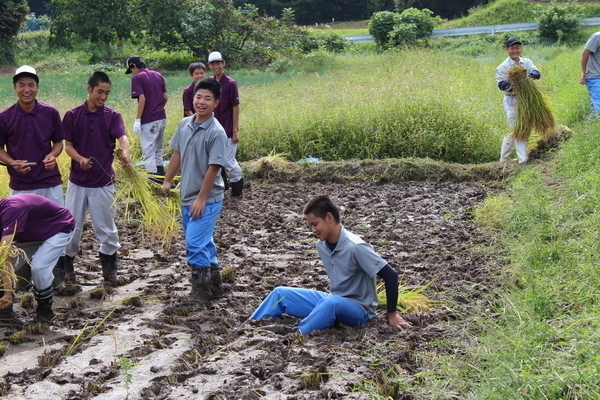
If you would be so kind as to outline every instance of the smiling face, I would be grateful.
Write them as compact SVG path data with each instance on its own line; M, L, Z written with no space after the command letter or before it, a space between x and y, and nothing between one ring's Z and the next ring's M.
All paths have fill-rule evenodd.
M104 105L109 96L111 88L111 84L103 82L102 81L99 85L92 88L90 85L87 86L88 96L87 106L90 111L95 111Z
M19 77L14 86L14 91L18 98L18 102L21 107L25 110L32 110L35 106L35 101L37 94L39 90L39 86L34 78L29 76L23 76Z
M200 68L196 68L191 76L193 80L193 81L196 85L200 80L205 78L206 72L204 69Z
M219 77L223 74L223 70L227 62L223 61L214 61L209 63L209 66L211 70L215 76Z
M519 45L518 43L507 47L506 51L508 55L511 59L516 61L519 59L521 52L522 48L520 43Z
M332 243L336 243L339 237L339 233L340 229L339 225L331 213L327 213L324 218L318 217L311 213L305 214L305 218L313 233L318 239L326 241Z
M219 100L216 100L215 97L211 91L207 89L199 89L196 93L194 99L193 104L196 115L195 122L201 123L208 119L212 114L217 105L219 104Z

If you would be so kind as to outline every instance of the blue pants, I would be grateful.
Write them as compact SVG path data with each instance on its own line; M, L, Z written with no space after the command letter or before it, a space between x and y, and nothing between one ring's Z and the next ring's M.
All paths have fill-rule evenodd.
M336 322L340 322L350 326L355 326L363 324L369 320L368 316L359 304L347 298L309 289L286 287L276 287L252 314L251 319L278 318L283 312L294 317L303 318L300 322L298 328L301 333L306 334L316 330L322 330L332 325Z
M186 246L186 255L188 265L194 268L208 267L212 264L218 263L213 235L217 220L219 216L222 204L222 202L206 203L202 216L197 219L192 219L190 213L190 206L182 206L182 223Z
M600 78L586 78L585 84L590 94L591 101L594 114L600 114Z

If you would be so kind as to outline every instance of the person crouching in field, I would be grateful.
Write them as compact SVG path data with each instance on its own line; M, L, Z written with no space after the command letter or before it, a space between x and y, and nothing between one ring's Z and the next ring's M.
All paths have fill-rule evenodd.
M199 81L195 88L194 105L195 115L182 119L170 143L174 151L169 163L162 186L168 195L170 191L171 183L177 172L181 170L180 193L182 209L182 222L185 241L187 262L191 270L192 295L204 301L221 296L223 290L213 235L224 197L224 183L219 170L224 166L227 137L224 129L214 116L213 112L219 103L221 85L216 80L208 78Z
M387 320L390 325L400 329L412 324L398 315L396 306L398 297L398 273L373 250L372 246L345 229L340 222L339 208L326 196L316 196L304 206L304 214L307 222L318 239L316 246L330 281L330 293L307 289L288 287L276 287L251 315L250 319L277 318L284 313L301 319L298 328L301 333L306 334L316 330L322 330L338 322L351 326L361 325L376 316L377 299L376 284L376 275L384 279L387 299Z
M505 61L496 68L496 79L498 84L498 88L504 92L504 97L503 104L506 112L509 125L512 129L514 127L517 115L517 98L508 79L507 71L515 65L519 65L527 69L528 76L533 79L540 79L541 74L537 68L530 59L521 57L522 45L520 40L514 37L510 37L506 42L505 47L508 57ZM500 162L506 162L515 147L519 163L524 163L528 161L527 148L527 140L514 140L512 132L503 139L500 155Z
M55 316L52 310L53 296L53 269L72 237L75 227L75 221L69 210L40 195L27 193L14 195L0 199L0 223L2 245L7 246L14 242L15 246L23 250L31 262L31 271L33 283L33 292L37 302L37 322L48 322ZM22 267L27 268L25 257L18 256L7 260L2 267L2 277L3 293L0 302L0 320L12 320L13 296L13 267L16 275L20 275Z
M115 142L118 141L123 153L125 163L130 163L129 153L130 147L121 114L105 105L111 90L111 81L106 73L97 71L90 76L87 85L88 98L83 104L67 112L62 120L65 133L65 151L72 159L66 197L66 205L76 219L75 233L66 250L66 258L64 275L67 282L75 282L74 257L79 252L82 232L88 210L90 215L95 234L100 243L99 254L104 281L113 281L117 280L117 250L121 247L115 222L116 209L115 202L115 172L112 166L114 159Z

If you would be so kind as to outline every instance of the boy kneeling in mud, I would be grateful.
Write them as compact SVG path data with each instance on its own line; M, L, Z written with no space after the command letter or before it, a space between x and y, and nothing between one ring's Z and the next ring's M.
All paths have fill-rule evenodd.
M0 223L2 247L10 246L13 241L15 246L23 250L31 262L31 272L33 283L33 292L37 302L37 322L48 322L55 316L52 310L53 296L53 269L72 237L75 227L75 221L69 210L42 196L27 193L15 195L0 199ZM24 257L18 256L13 259L8 258L0 267L2 271L2 296L0 300L0 320L11 320L13 305L13 266L17 275L21 275L20 267L27 268Z
M361 325L376 316L377 299L376 286L376 275L384 279L387 299L387 310L386 317L389 324L399 329L412 324L398 315L396 308L398 293L398 274L373 250L372 246L345 229L340 222L339 208L326 196L317 196L309 201L304 208L305 219L318 239L316 246L330 281L330 294L314 290L288 287L276 287L253 313L250 319L278 318L284 313L301 319L298 328L301 333L306 334L316 330L322 330L338 322L351 326Z

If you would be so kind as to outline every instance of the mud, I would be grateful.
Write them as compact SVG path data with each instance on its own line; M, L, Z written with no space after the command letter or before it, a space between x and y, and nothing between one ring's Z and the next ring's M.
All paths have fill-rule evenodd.
M2 325L0 331L8 348L0 360L0 395L13 399L290 399L373 399L375 393L395 399L419 399L397 380L417 386L425 355L460 353L468 339L461 337L466 318L482 305L484 294L492 283L497 263L484 248L492 241L473 224L471 211L493 189L481 183L404 183L388 184L252 184L247 187L242 200L227 199L215 234L221 267L233 266L236 276L234 283L225 283L225 297L202 305L187 296L190 289L182 240L169 255L143 239L134 221L119 221L122 246L119 257L121 282L93 298L89 295L102 284L96 241L88 225L81 256L75 258L79 287L64 296L55 296L56 319L39 332L30 328L21 344L9 344L7 337L25 328L17 324ZM248 316L273 287L284 284L327 291L328 282L315 249L315 242L300 213L305 202L316 194L329 194L341 207L344 227L364 238L399 272L403 286L429 285L424 294L440 302L433 311L404 315L414 326L400 331L387 325L382 315L360 327L335 326L306 336L296 333L297 319L289 317L278 320L248 321ZM15 308L27 327L35 313L32 306Z

